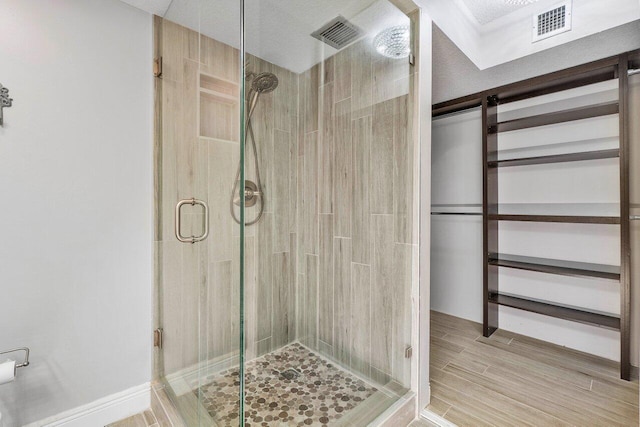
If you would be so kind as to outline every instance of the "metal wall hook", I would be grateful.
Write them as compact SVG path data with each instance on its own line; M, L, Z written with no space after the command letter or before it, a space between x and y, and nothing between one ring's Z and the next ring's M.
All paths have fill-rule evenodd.
M9 97L9 89L5 87L0 84L0 126L3 126L3 109L6 108L11 107L13 99Z
M3 126L3 108L7 108L12 106L12 103L13 99L9 97L9 89L5 87L0 84L0 126Z

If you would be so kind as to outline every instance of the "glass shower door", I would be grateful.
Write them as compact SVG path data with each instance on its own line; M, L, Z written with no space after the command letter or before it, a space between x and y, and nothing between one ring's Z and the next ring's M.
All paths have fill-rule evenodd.
M231 214L233 204L231 192L242 157L241 146L242 70L240 48L240 7L216 1L174 0L163 18L155 17L156 71L159 75L156 79L156 267L158 311L156 325L162 329L162 349L157 351L157 374L164 384L166 392L188 426L224 426L240 424L240 352L241 236L242 229ZM211 37L211 29L225 28L223 39Z
M414 213L417 184L417 147L412 136L413 67L410 63L411 19L388 0L326 2L310 1L245 0L245 79L248 125L244 158L246 185L261 193L255 204L246 208L246 219L245 236L244 312L245 316L244 415L246 425L367 425L402 398L410 388L411 366L411 288L416 278L413 260L417 258L417 217Z
M367 425L407 397L411 386L412 290L417 283L418 223L418 146L413 133L413 66L410 61L412 21L389 0L348 0L324 3L313 0L247 0L241 3L212 0L173 0L164 18L156 18L157 58L162 57L161 75L156 80L156 187L157 191L156 272L158 299L157 327L163 329L163 349L156 351L158 376L187 426L287 425Z

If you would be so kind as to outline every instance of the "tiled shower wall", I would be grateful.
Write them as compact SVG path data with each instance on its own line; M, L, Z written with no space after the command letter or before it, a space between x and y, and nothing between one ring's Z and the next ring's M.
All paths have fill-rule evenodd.
M413 70L406 59L388 59L376 53L369 38L343 50L300 75L300 128L298 162L298 287L298 336L303 343L382 384L394 380L405 386L409 385L410 363L404 352L411 342L411 295L414 261L417 251L417 228L414 215L414 193L417 189L416 145L411 137Z
M156 136L156 219L156 290L158 294L155 325L164 329L164 347L161 353L156 350L156 376L167 375L192 367L199 361L237 364L239 336L239 226L231 219L229 199L240 153L238 138L232 131L229 138L210 138L201 136L199 122L200 113L199 74L203 73L239 85L239 53L236 49L166 20L156 18L156 34L161 43L158 50L163 59L163 75L156 83L160 115L155 118L161 123ZM280 84L275 92L262 95L253 119L262 179L267 200L264 216L258 224L245 228L246 339L248 358L263 354L290 342L295 339L295 283L296 181L295 160L297 149L297 75L267 62L250 57L248 69L257 73L269 71L277 75ZM210 212L210 235L203 243L187 244L178 242L174 235L175 206L178 201L193 197L207 201ZM183 234L201 234L202 212L188 205L183 208ZM246 158L246 178L255 181L252 152L248 147ZM247 209L247 220L256 215L256 207ZM237 124L229 123L230 130Z
M417 237L415 193L417 189L416 145L411 137L413 72L407 61L382 58L371 47L371 40L363 40L299 75L255 57L248 56L247 71L276 73L280 84L274 92L262 95L252 118L266 203L265 213L259 224L245 228L245 267L247 360L297 340L383 384L391 380L409 385L410 363L404 356L411 339L411 282L416 279ZM156 139L157 191L156 270L158 303L155 325L164 328L164 350L157 353L156 368L163 366L166 375L194 366L199 360L237 362L239 327L239 228L229 214L229 198L239 156L239 141L199 137L198 76L201 72L239 84L238 50L163 19L160 36L164 70L157 94L162 116L156 118L162 125ZM176 241L173 228L175 203L193 197L208 201L210 212L210 236L204 243L186 244ZM200 232L202 213L185 206L185 232ZM255 180L251 144L246 144L246 179ZM247 209L247 221L255 216L257 207Z
M248 359L265 354L295 340L296 250L296 214L297 204L296 183L297 179L296 168L298 109L297 101L298 85L298 74L248 54L247 71L258 74L269 71L277 76L279 83L275 91L261 95L251 120L258 153L258 161L265 197L265 212L260 223L245 228L245 240L246 250L245 261L246 317L247 327ZM253 150L248 139L245 157L246 179L255 181ZM248 221L256 217L257 205L247 210L246 217Z

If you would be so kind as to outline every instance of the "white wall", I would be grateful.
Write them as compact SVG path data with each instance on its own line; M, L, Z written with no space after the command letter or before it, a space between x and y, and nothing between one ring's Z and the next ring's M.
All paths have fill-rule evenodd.
M431 220L431 306L434 310L475 321L482 321L482 216L470 216L432 215ZM482 213L482 130L481 112L479 107L471 110L433 120L432 143L432 212L457 212Z
M0 129L0 350L24 345L32 348L31 366L21 370L15 383L0 386L0 407L6 427L17 426L39 420L149 381L151 372L152 211L152 38L151 16L115 0L1 0L0 5L0 82L11 90L14 106L5 110L5 127Z

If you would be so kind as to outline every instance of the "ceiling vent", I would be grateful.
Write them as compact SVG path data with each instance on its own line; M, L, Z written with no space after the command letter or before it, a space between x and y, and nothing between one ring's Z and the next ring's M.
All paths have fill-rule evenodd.
M568 0L558 5L553 8L533 16L533 43L553 36L571 30L572 1Z
M363 33L360 29L342 16L338 16L313 33L312 32L311 36L321 41L338 50L346 46L358 38Z

